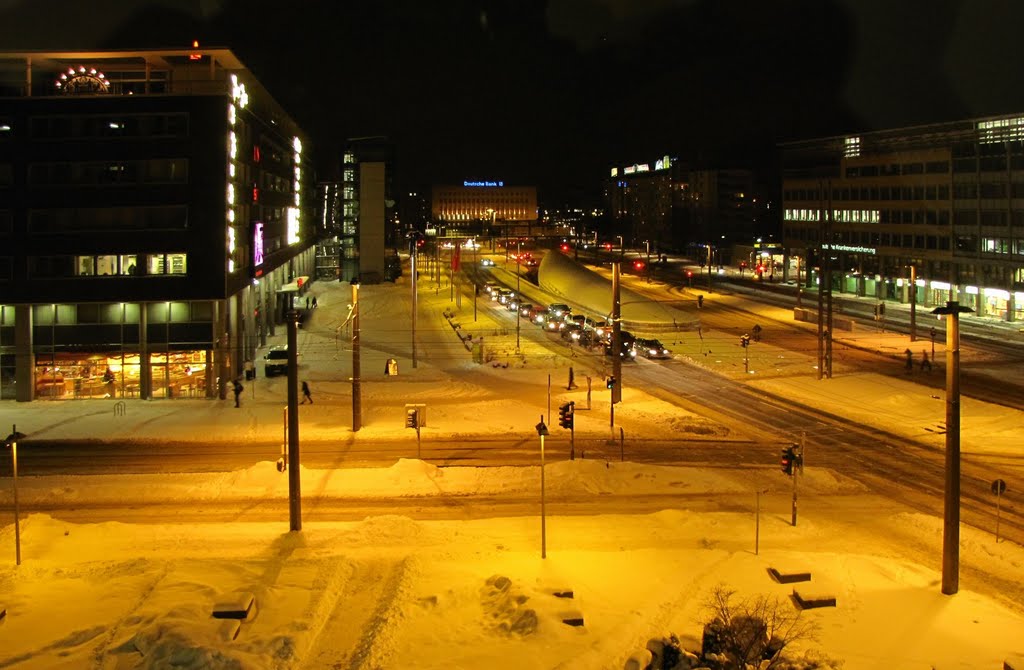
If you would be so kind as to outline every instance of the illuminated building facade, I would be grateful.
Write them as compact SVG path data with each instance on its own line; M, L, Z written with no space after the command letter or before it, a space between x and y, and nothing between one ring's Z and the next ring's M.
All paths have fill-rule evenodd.
M228 380L236 377L291 307L302 278L313 273L313 169L306 136L230 50L195 46L191 49L71 52L0 52L0 372L2 397L16 399L223 397Z
M538 212L536 186L511 186L502 181L467 181L460 185L436 185L432 187L431 204L431 215L434 223L451 231L463 229L477 233L482 225L494 224L528 228L538 221Z
M815 281L813 270L826 252L832 256L833 290L886 300L908 301L910 266L916 269L916 301L923 306L942 305L952 299L982 315L1016 322L1024 316L1024 115L985 118L783 144L783 241L787 256L804 256L812 272L805 282ZM787 275L793 262L786 261Z

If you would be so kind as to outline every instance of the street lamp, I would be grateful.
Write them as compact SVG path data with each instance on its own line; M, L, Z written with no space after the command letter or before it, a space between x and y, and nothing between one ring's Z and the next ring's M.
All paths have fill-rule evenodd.
M20 511L17 482L18 477L17 462L17 442L19 438L24 438L26 435L19 433L16 429L16 425L12 425L12 433L5 440L5 445L11 447L12 459L13 501L14 502L15 524L16 556L16 565L20 565L21 561L20 538Z
M544 441L549 432L544 420L543 415L540 415L540 421L535 427L540 439L541 469L541 530L542 552L542 559L546 558L546 521L545 498L545 456Z
M960 306L957 301L947 301L946 306L933 309L932 314L948 317L946 332L946 403L945 480L942 574L942 593L949 596L958 592L959 560L960 480L960 406L959 369L959 314L974 312L969 308Z

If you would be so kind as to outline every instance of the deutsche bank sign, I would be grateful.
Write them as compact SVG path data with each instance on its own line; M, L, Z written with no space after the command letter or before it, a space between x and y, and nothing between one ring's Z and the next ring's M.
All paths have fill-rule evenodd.
M504 187L504 182L502 181L464 181L464 187Z

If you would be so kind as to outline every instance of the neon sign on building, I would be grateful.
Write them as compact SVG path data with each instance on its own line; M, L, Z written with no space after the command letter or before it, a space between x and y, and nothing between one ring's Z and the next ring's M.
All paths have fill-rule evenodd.
M226 193L226 224L227 270L230 274L236 271L235 261L236 241L237 232L235 228L237 216L235 207L236 203L234 179L238 173L237 163L238 137L235 131L235 127L238 122L238 111L245 108L248 103L248 97L245 85L239 82L237 75L230 74L230 98L227 110L228 120L230 128L227 139L227 175L228 181Z

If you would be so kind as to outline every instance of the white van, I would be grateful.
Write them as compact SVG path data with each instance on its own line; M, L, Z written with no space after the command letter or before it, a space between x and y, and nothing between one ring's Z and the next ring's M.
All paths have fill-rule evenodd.
M289 354L287 345L277 345L272 347L268 353L264 356L265 364L265 375L268 377L280 374L287 374L289 362Z

